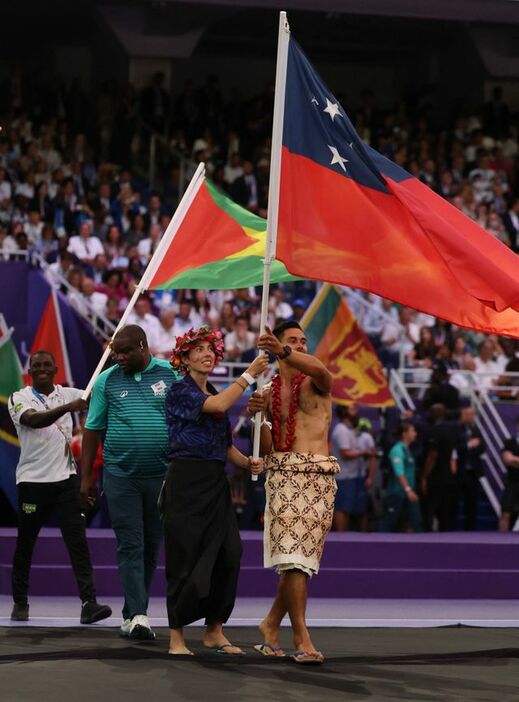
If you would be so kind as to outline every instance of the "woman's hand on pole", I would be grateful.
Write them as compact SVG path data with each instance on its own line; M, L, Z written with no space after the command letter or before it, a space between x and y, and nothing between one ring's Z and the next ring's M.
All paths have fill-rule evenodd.
M253 475L257 475L261 474L264 470L264 462L262 458L258 458L248 457L248 467Z
M269 359L267 354L262 353L257 356L252 362L247 370L254 378L261 374L265 371L269 364Z

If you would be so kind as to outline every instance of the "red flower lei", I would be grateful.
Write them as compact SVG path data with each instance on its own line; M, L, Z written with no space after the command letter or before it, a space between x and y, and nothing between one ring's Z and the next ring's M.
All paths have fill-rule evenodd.
M291 398L285 433L285 444L281 444L281 379L279 374L275 376L271 383L272 393L272 428L274 443L274 449L278 451L287 452L291 451L296 438L295 434L296 426L296 414L298 406L300 387L302 382L306 376L302 373L298 373L293 380L291 386Z

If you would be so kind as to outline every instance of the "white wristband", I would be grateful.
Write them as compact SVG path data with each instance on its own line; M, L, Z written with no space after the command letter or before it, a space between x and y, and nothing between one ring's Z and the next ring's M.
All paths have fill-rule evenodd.
M250 373L246 372L244 372L241 376L247 383L249 386L253 385L256 381L256 380Z

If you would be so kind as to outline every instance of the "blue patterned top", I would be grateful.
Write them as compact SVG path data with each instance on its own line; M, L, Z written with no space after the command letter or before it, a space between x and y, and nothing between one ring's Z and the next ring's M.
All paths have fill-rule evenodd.
M207 396L190 376L186 375L182 380L172 383L166 398L166 415L169 437L169 457L171 461L177 458L226 462L227 452L232 443L231 425L227 413L205 413L201 411ZM212 395L216 395L218 391L209 383L206 388Z

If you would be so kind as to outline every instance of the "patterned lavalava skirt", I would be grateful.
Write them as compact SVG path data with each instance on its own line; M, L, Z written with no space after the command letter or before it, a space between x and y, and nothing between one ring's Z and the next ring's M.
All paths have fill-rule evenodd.
M274 567L278 573L292 569L298 569L310 575L317 575L323 551L325 540L332 524L335 496L337 489L335 474L341 470L335 457L314 454L291 452L274 452L265 457L266 481L265 479L266 501L264 532L264 567Z

